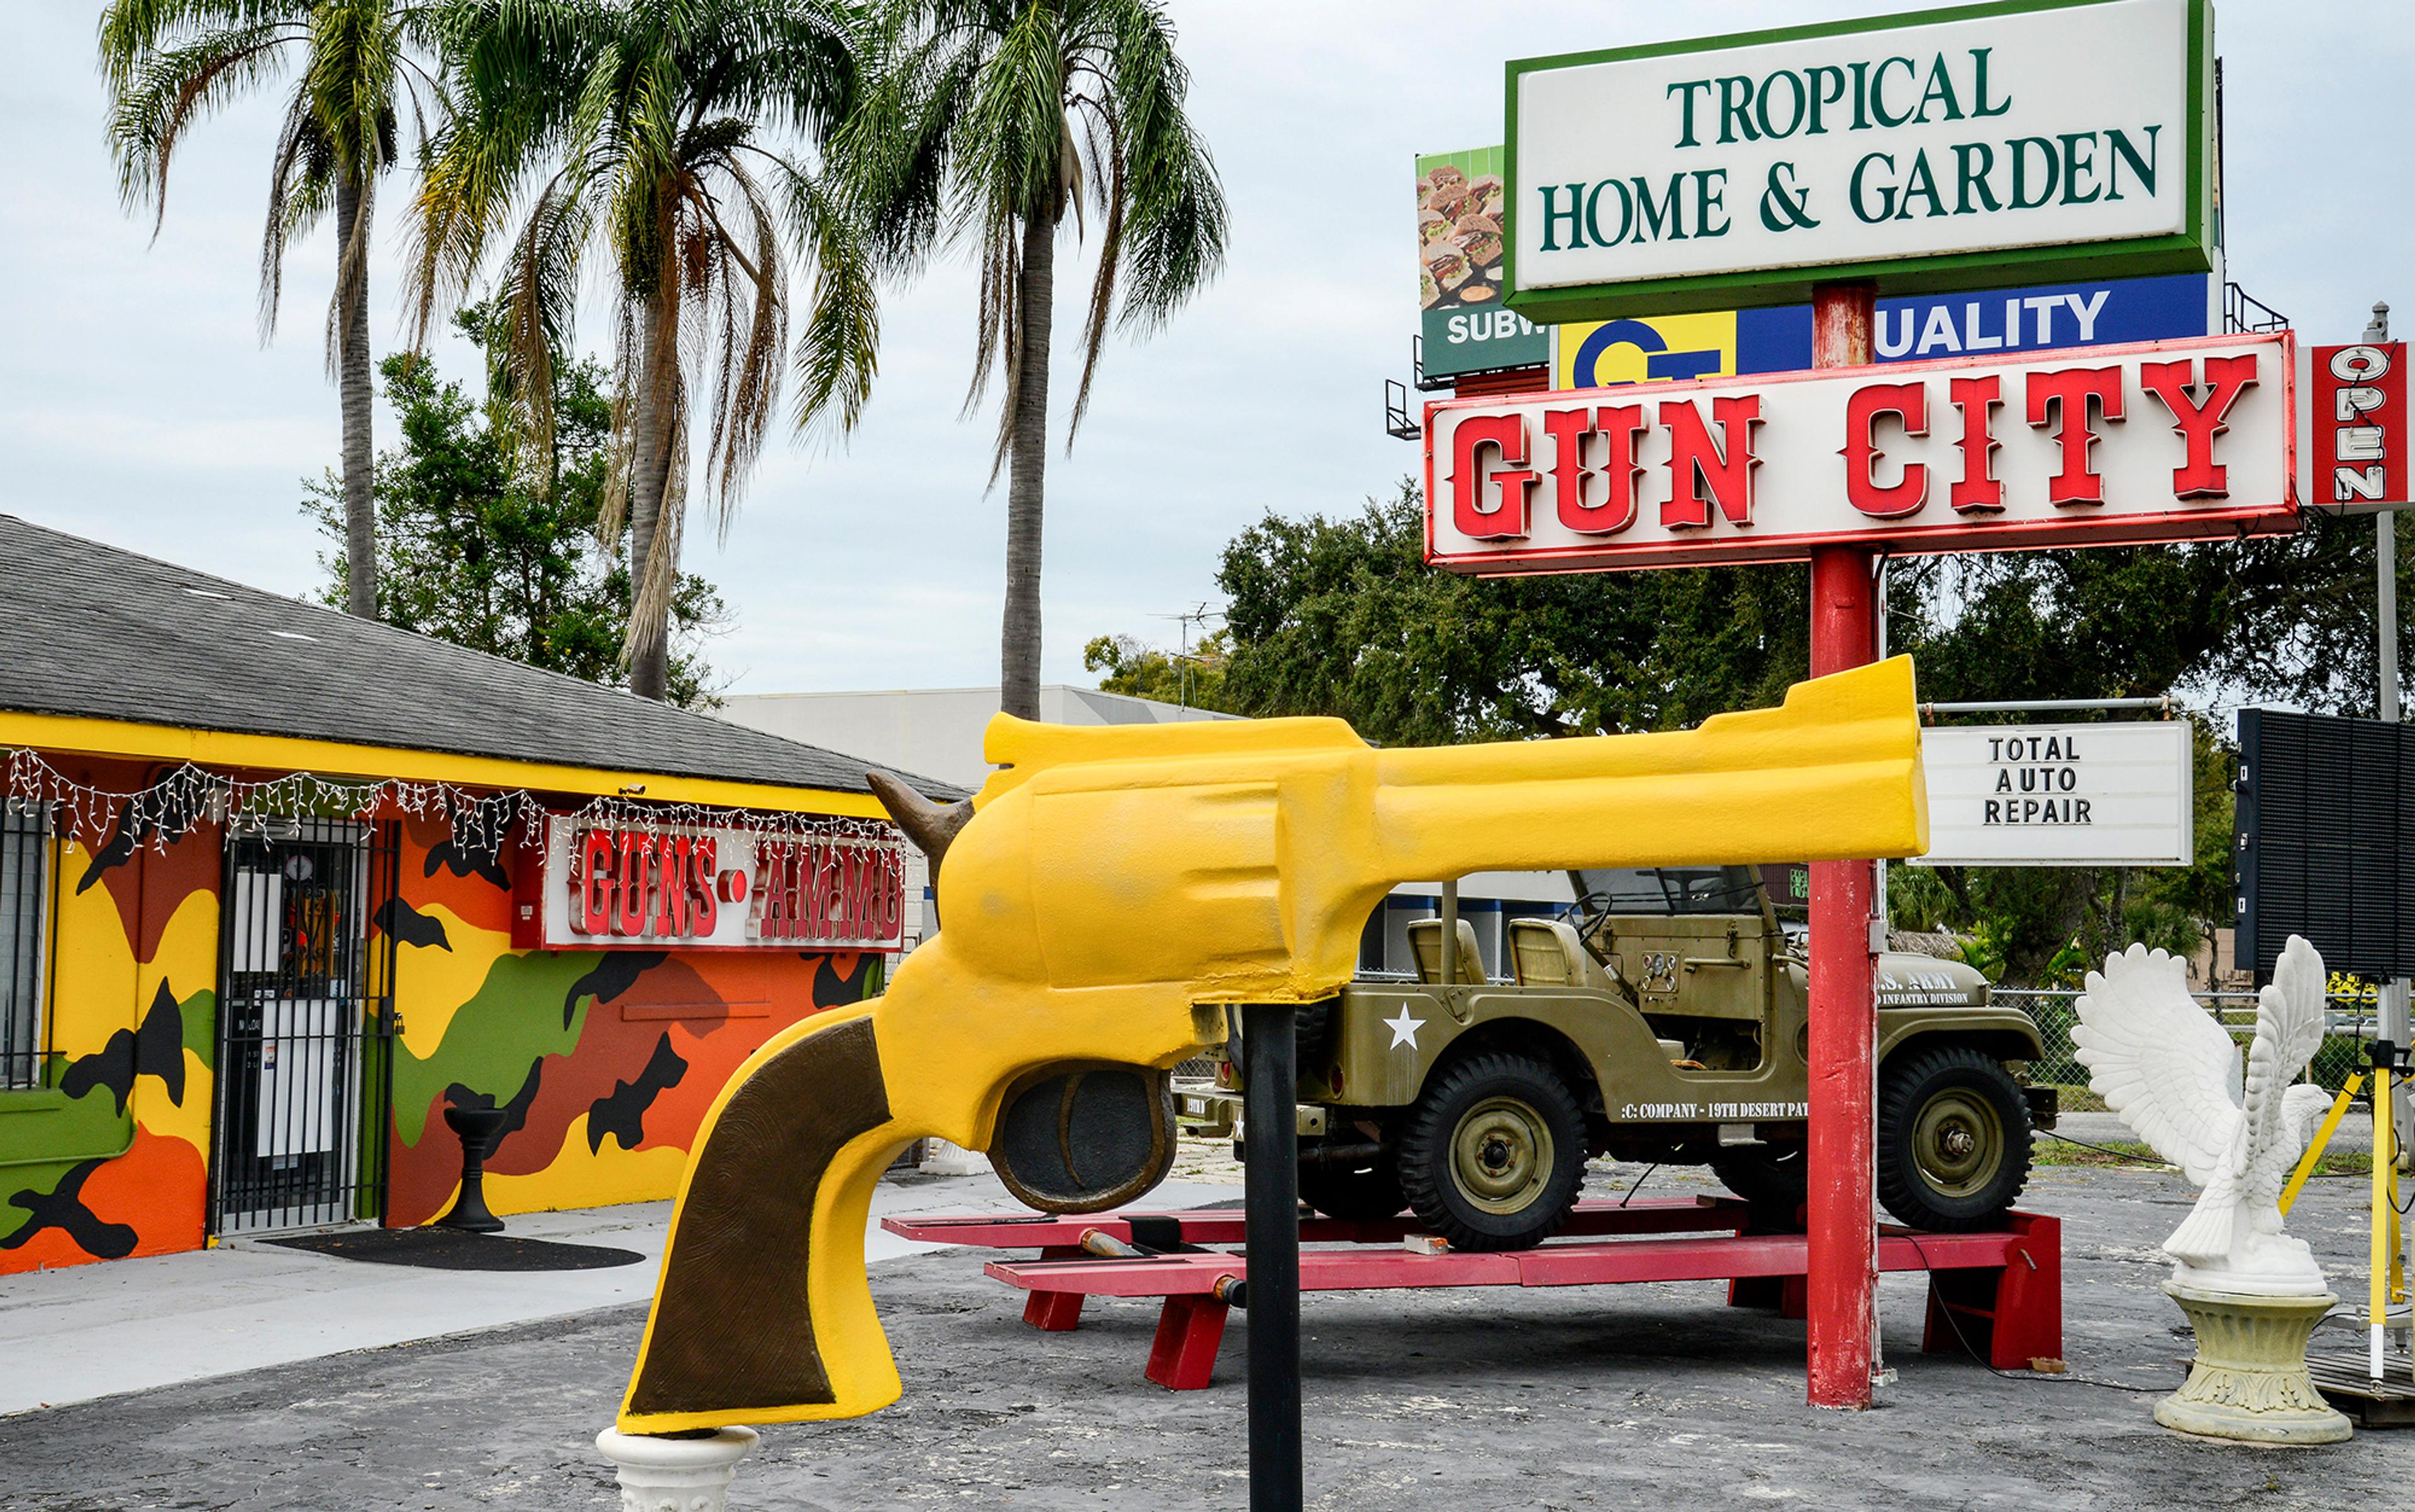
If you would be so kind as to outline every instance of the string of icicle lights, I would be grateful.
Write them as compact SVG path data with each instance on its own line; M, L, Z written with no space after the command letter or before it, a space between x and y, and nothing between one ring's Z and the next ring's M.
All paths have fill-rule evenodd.
M366 819L398 814L447 823L457 847L465 853L493 857L518 825L518 844L531 849L544 846L548 818L652 833L714 829L743 831L772 844L830 843L890 849L901 843L894 831L881 821L599 796L570 811L552 809L525 788L480 794L447 783L397 779L355 780L297 772L264 781L231 777L187 763L138 790L106 789L63 774L38 750L9 746L6 751L6 797L12 814L46 808L56 836L98 842L114 831L160 853L199 821L223 822L236 833L262 833L273 821L337 817Z

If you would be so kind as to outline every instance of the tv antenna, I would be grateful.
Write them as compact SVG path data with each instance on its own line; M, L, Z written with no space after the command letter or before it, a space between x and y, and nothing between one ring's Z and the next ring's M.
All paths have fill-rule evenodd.
M1224 618L1223 611L1211 610L1204 600L1192 608L1172 614L1158 614L1149 617L1180 621L1180 648L1177 655L1178 707L1187 710L1189 687L1193 662L1199 660L1189 651L1192 631L1194 624L1203 631L1208 621Z

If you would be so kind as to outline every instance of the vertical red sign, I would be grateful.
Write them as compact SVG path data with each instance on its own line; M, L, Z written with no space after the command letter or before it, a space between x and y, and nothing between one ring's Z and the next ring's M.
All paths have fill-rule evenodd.
M2307 465L2313 505L2352 510L2393 507L2409 502L2409 427L2406 342L2380 342L2312 348L2311 427L2312 455Z

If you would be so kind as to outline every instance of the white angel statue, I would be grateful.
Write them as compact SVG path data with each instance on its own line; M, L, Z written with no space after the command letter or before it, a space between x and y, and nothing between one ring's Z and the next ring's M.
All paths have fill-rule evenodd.
M2323 1035L2327 978L2321 957L2308 942L2293 935L2278 959L2272 984L2263 988L2242 1076L2240 1053L2228 1034L2188 993L2183 960L2137 944L2087 975L2074 1036L2079 1059L2092 1072L2091 1085L2147 1145L2204 1190L2190 1215L2164 1243L2180 1283L2214 1290L2274 1295L2322 1295L2327 1286L2306 1243L2283 1232L2278 1196L2332 1096L2318 1086L2290 1085L2319 1046Z

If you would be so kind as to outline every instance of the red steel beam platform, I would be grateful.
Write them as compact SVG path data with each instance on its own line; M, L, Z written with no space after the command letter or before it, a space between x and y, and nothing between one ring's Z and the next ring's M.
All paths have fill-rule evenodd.
M1461 1286L1554 1286L1728 1280L1731 1306L1776 1306L1786 1317L1803 1317L1808 1242L1805 1234L1754 1232L1747 1205L1728 1199L1654 1199L1627 1204L1581 1203L1558 1240L1523 1251L1418 1253L1398 1246L1419 1226L1407 1217L1368 1222L1303 1217L1300 1235L1302 1249L1299 1285L1303 1292ZM1229 1310L1215 1290L1223 1278L1247 1279L1246 1256L1204 1246L1240 1242L1243 1224L1239 1209L1197 1209L1162 1213L1120 1212L1086 1217L980 1215L883 1220L883 1228L908 1240L1042 1250L1037 1260L990 1262L986 1273L1029 1293L1025 1320L1048 1332L1075 1328L1085 1296L1160 1296L1165 1302L1146 1374L1173 1390L1208 1386ZM1931 1277L1924 1349L1957 1349L1965 1337L1999 1369L2022 1369L2062 1356L2060 1223L2051 1217L2015 1212L2003 1230L1974 1234L1921 1234L1883 1227L1876 1247L1882 1271L1928 1271ZM1155 1252L1132 1258L1094 1256L1080 1249L1083 1234L1092 1231Z

